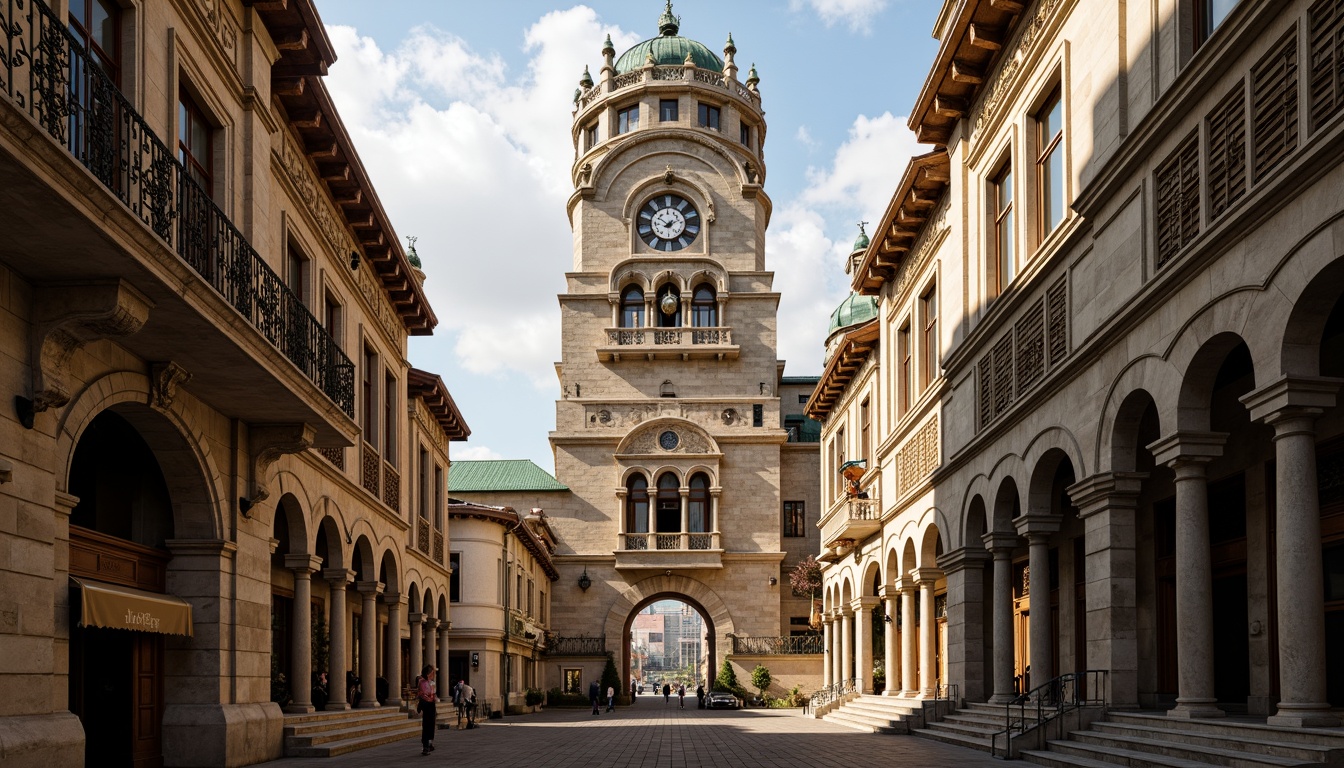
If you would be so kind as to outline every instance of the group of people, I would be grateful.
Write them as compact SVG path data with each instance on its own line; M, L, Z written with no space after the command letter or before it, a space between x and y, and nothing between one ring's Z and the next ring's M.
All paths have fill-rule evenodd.
M601 715L602 690L600 684L596 681L592 681L589 687L589 694L593 715ZM680 708L684 709L687 691L685 683L678 683L675 689ZM613 712L616 692L613 686L608 686L605 693L607 702L606 712ZM706 692L703 684L699 684L695 691L698 703L698 708L704 709ZM662 687L665 704L669 702L674 689L671 684L665 682ZM631 702L637 697L639 688L636 681L632 680L630 686Z
M685 683L678 683L675 689L679 704L679 708L684 709L687 690ZM697 686L695 693L698 703L698 708L703 709L706 693L703 684ZM674 690L669 683L663 683L662 692L664 696L665 704L669 703L670 697Z
M437 694L436 674L437 668L432 665L426 665L416 680L417 708L422 718L422 756L428 755L435 749L433 739L437 724L437 703L441 700ZM474 727L474 716L476 700L476 691L464 680L460 680L452 689L452 702L457 709L460 720L465 709L467 728Z

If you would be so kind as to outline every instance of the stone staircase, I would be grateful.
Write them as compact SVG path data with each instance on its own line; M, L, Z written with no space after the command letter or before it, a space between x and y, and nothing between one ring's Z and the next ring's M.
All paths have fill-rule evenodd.
M418 738L421 727L419 714L392 705L375 709L358 709L300 714L285 714L283 728L285 757L330 757L409 738ZM446 721L446 716L455 716L450 706L439 712L440 726Z
M1113 768L1117 766L1155 766L1159 768L1207 768L1214 765L1235 768L1287 768L1291 766L1344 766L1344 728L1314 729L1289 729L1233 719L1179 720L1155 713L1111 713L1088 729L1069 731L1067 739L1048 740L1045 750L1022 750L1019 756L1035 764L1055 768Z
M942 742L989 752L991 745L991 735L1004 729L1004 706L984 703L970 703L913 731L914 735ZM999 750L1001 755L1005 741L1001 735L999 739Z
M821 719L866 732L889 734L908 734L914 726L922 725L921 700L865 694L847 701L833 711L823 715Z

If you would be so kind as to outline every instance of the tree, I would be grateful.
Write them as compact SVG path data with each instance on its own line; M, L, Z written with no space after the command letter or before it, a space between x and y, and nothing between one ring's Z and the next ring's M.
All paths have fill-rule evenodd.
M810 555L798 564L791 572L789 578L794 596L816 598L822 586L822 578L819 563Z
M763 701L765 697L765 691L771 684L772 680L772 676L768 668L758 664L753 670L751 674L751 679L752 685L758 689L758 690Z
M739 682L736 676L735 671L728 659L724 659L714 683L714 690L730 692L736 696L745 700L745 690Z
M605 697L608 688L614 689L618 695L624 693L622 684L612 656L608 655L606 665L603 671L601 679L601 696Z

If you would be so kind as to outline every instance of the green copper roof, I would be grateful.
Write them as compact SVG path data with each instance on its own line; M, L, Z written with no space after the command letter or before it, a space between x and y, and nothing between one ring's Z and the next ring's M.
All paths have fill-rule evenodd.
M831 315L828 336L840 329L846 328L866 322L878 316L878 307L876 297L862 295L854 293L844 300Z
M859 223L860 233L854 243L852 250L854 252L866 250L870 244L870 240L864 228L864 223Z
M456 460L451 462L448 480L449 492L536 491L564 491L569 489L529 459L514 460Z
M681 18L673 15L670 0L659 20L659 36L639 43L621 55L614 65L618 74L644 67L651 55L654 63L660 65L677 65L685 63L688 53L695 67L723 72L723 61L702 43L677 35Z

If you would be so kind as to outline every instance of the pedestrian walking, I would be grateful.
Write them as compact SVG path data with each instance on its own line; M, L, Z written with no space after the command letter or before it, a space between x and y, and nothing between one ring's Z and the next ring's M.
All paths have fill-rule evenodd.
M600 715L599 702L600 702L601 690L598 681L595 680L590 683L589 692L590 703L592 704L592 715Z
M703 684L697 685L696 694L698 702L697 709L705 709L705 690Z
M630 690L632 704L637 695L637 684L636 680L632 678L630 682Z
M671 689L669 684L665 682L663 685L662 690L665 700L665 705L669 702Z
M615 691L614 686L608 686L607 691L607 707L606 711L609 713L614 711L614 703Z
M466 712L467 722L466 727L470 729L475 727L475 721L476 693L473 687L462 680L461 687L461 699Z
M433 739L436 723L436 705L438 698L436 691L435 673L437 669L432 665L426 665L416 682L417 694L417 706L422 718L422 756L428 755L434 750Z
M679 709L684 709L684 703L686 692L685 684L679 684L678 689Z

